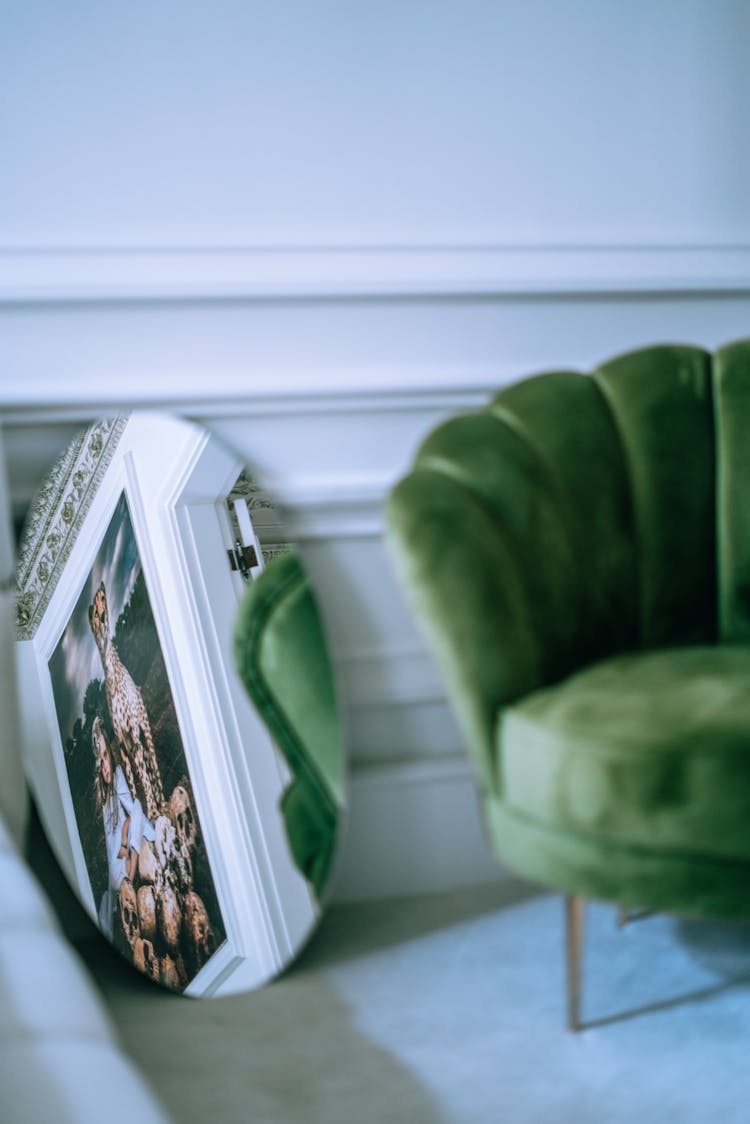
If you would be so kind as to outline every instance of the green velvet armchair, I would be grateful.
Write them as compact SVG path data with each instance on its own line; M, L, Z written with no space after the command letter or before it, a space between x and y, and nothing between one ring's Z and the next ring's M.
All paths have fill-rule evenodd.
M286 553L270 561L254 583L249 585L240 605L235 625L234 646L236 667L249 694L293 775L281 798L281 812L292 858L310 885L319 903L324 896L335 854L344 802L344 759L336 701L333 671L318 607L303 567L296 553Z
M410 601L433 647L477 771L491 843L500 859L525 876L567 894L568 1020L573 1029L580 1024L580 961L584 898L713 918L750 917L750 340L728 345L714 355L689 346L654 346L616 358L588 375L565 371L537 375L502 390L483 410L444 422L422 443L411 472L394 488L387 507L388 539Z

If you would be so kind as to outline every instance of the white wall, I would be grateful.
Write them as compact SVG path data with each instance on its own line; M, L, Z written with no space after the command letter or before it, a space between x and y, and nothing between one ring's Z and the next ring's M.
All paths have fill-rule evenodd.
M508 241L713 238L748 229L750 154L737 130L748 81L745 52L750 16L744 0L567 0L391 0L203 1L171 0L59 4L52 0L3 0L3 136L7 172L0 193L0 241L9 246L361 245L488 244Z
M338 894L343 897L434 888L491 877L497 869L482 842L470 774L431 663L405 612L382 549L380 505L422 435L444 414L478 404L497 385L547 366L588 367L611 354L652 341L678 339L710 346L750 332L750 145L746 142L750 79L745 63L750 7L741 0L430 2L141 2L62 5L48 0L4 0L0 56L0 392L12 489L20 507L76 423L115 406L157 402L199 419L237 445L285 501L320 590L341 675L353 778L350 832Z

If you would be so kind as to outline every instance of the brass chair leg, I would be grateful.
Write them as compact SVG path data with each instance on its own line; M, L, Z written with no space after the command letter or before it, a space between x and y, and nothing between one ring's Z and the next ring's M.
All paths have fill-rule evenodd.
M566 937L567 1014L567 1024L570 1031L575 1032L580 1030L582 967L585 898L580 895L568 895L565 899Z
M620 929L631 922L644 919L652 915L654 911L646 908L639 908L624 906L618 906L617 925Z

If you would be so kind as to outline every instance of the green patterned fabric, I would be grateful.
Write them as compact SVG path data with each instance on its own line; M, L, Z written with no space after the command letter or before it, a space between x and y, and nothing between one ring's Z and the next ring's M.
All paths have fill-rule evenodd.
M740 342L712 355L691 346L654 346L613 359L589 375L559 371L532 377L503 390L482 410L443 422L420 446L413 469L393 490L387 506L387 538L409 597L435 652L480 779L491 836L502 859L530 877L558 888L643 905L724 916L750 915L745 883L750 879L750 645L750 444L750 342Z
M325 888L335 851L340 814L344 801L344 761L331 663L318 608L298 555L291 553L275 557L246 591L236 619L234 643L236 665L251 698L294 775L280 802L292 857L320 900Z

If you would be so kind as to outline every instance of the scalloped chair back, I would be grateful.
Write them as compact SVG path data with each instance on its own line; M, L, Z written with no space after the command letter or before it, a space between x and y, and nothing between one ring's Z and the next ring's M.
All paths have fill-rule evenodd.
M566 371L537 375L502 390L483 410L450 419L425 438L409 474L393 488L387 507L387 537L408 597L436 655L478 775L492 841L499 858L528 878L571 894L710 917L750 917L750 347L743 340L713 354L687 345L649 347L606 362L589 375ZM569 908L569 942L580 945L580 910Z

